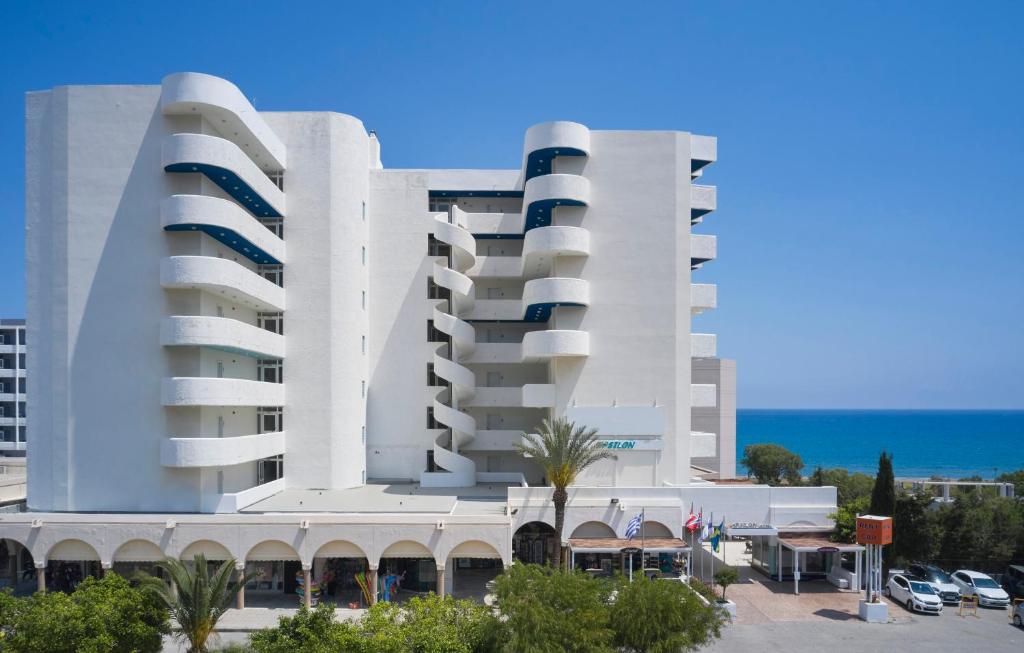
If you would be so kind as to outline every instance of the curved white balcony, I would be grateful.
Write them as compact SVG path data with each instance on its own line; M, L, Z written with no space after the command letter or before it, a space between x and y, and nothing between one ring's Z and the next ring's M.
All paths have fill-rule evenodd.
M233 202L216 197L196 195L174 195L161 202L161 225L165 231L201 231L242 255L259 264L285 264L285 242Z
M717 157L717 138L715 137L691 134L690 138L691 174L699 174L702 168L707 165L716 161Z
M590 149L590 130L584 125L568 121L553 121L531 126L526 133L524 143L524 179L528 181L534 177L551 174L552 162L556 156L588 156Z
M453 254L456 258L455 265L458 270L465 270L473 266L476 256L476 244L473 235L465 228L464 221L465 213L456 207L452 207L451 219L455 221L450 223L448 214L439 214L435 216L435 238L451 246Z
M285 388L283 384L237 379L205 377L171 377L162 379L162 405L167 406L282 406L285 402Z
M283 311L285 307L285 293L284 289L233 261L213 257L197 256L173 256L161 260L161 286L167 289L198 289L224 296L232 300L260 311Z
M476 257L474 266L466 272L473 278L534 278L548 275L553 259L560 257L585 256L590 255L590 235L588 230L579 227L561 226L549 226L536 228L526 232L523 242L522 253L518 256L484 256Z
M717 254L717 239L715 235L697 234L691 234L690 239L690 251L691 267L696 268L707 262L716 258Z
M202 438L171 438L163 440L161 444L161 465L166 467L187 468L222 467L255 461L285 453L285 432L272 432L261 434L232 437Z
M162 81L161 108L163 115L201 115L221 134L247 152L260 167L269 171L278 171L286 169L286 148L237 86L224 79L202 73L184 72L168 75Z
M522 343L522 357L524 361L542 360L559 357L584 357L589 356L589 334L583 331L571 330L545 330L525 333Z
M549 174L532 178L526 182L524 190L523 209L524 231L551 225L551 212L558 206L587 206L590 200L590 184L588 179L579 175L569 174Z
M276 358L280 359L285 357L285 337L235 319L209 316L172 316L164 319L161 325L161 334L160 338L162 346L202 346L257 358Z
M285 194L252 161L239 147L230 141L216 136L188 133L169 135L163 144L162 161L165 171L179 173L202 173L232 197L242 206L254 215L262 218L271 217L283 217L285 213Z
M527 281L524 285L523 295L524 317L525 321L547 321L552 308L562 306L582 307L589 306L590 300L589 283L583 279L559 277L550 277Z
M714 284L691 284L691 315L697 315L717 307L717 286Z

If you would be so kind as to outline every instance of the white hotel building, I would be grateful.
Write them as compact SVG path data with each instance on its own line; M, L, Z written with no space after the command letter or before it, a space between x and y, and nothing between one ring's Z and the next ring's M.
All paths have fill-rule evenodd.
M650 537L678 538L691 502L732 522L752 522L790 531L829 529L834 488L786 488L714 483L735 476L735 366L716 357L715 335L693 331L701 313L716 307L716 286L699 282L699 268L716 257L716 236L695 231L716 206L716 188L696 182L716 157L716 138L680 132L597 131L573 122L543 123L526 130L521 166L510 170L385 169L377 136L353 116L329 112L257 112L238 88L223 79L188 72L169 76L158 86L70 86L27 95L27 247L30 420L28 514L0 516L0 535L41 567L67 561L90 561L94 570L204 552L210 558L266 565L275 577L311 572L316 579L331 560L357 561L343 568L408 570L413 585L452 588L462 570L535 559L554 519L543 472L513 446L545 417L565 417L597 428L616 456L584 473L571 495L565 538L621 537L629 518L644 508Z

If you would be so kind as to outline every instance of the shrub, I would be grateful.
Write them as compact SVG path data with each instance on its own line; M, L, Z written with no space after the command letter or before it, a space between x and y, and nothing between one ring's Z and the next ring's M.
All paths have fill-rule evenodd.
M119 653L123 652L156 653L162 650L162 637L170 631L167 611L149 594L130 586L126 579L108 572L101 580L88 578L70 595L59 592L39 593L24 599L4 598L2 604L3 650L15 653Z
M705 605L683 583L657 579L649 579L642 575L631 581L622 580L611 613L615 644L627 653L674 653L694 650L709 643L720 635L723 619L722 612L711 605Z

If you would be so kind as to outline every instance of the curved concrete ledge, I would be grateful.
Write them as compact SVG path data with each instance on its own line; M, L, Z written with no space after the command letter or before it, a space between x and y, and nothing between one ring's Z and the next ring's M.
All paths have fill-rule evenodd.
M220 137L202 134L180 133L168 136L163 145L162 162L164 169L169 172L196 173L204 174L256 217L283 217L285 213L285 195L236 144Z
M281 384L238 379L203 377L171 377L162 379L162 405L167 406L282 406L285 402L285 385Z
M455 264L458 269L465 270L473 266L476 258L476 243L473 235L460 224L460 219L465 213L453 206L453 217L457 220L454 224L448 221L448 216L443 214L435 218L436 222L434 236L439 240L451 246L456 259Z
M201 115L224 136L246 151L261 168L272 172L286 169L286 148L237 86L221 78L201 73L184 72L168 75L162 81L161 110L164 115Z
M528 181L534 177L551 174L552 159L558 156L588 156L590 151L590 130L584 125L568 121L553 121L531 126L526 132L524 143L524 180Z
M163 440L161 444L161 465L166 467L189 468L216 467L228 466L267 458L285 453L285 432L273 432L263 434L217 438L171 438Z
M216 197L196 195L174 195L161 202L161 226L168 231L203 231L228 247L259 264L284 264L286 257L286 247L284 242L235 203Z
M590 181L583 176L571 174L549 174L532 178L525 184L523 205L524 232L536 228L551 225L551 213L557 206L588 206L590 199Z
M276 358L283 359L285 355L285 337L255 326L230 318L207 316L172 316L164 319L161 325L161 334L160 341L163 346L204 346L258 358Z
M589 282L578 278L556 277L550 277L527 281L524 285L522 301L527 314L533 311L535 306L540 305L563 306L588 306L590 302Z
M582 357L589 356L589 334L583 331L571 330L545 330L525 333L522 343L522 357L524 361L548 359L558 357Z
M198 289L221 295L261 311L283 311L285 307L285 293L284 289L233 261L213 257L195 256L173 256L161 260L161 286L167 289Z

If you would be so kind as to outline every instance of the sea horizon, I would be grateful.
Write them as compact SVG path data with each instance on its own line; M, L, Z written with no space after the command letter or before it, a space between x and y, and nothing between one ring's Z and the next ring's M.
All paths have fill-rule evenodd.
M954 408L932 409L914 408L898 409L854 408L744 408L737 410L737 474L744 474L745 470L739 463L745 446L758 443L776 443L800 455L804 463L803 474L811 474L818 465L825 468L844 468L852 472L876 473L879 453L884 450L892 454L895 474L900 477L921 477L940 476L954 479L975 476L989 480L1002 473L1024 468L1024 450L1019 446L1024 440L1024 409L968 409Z

